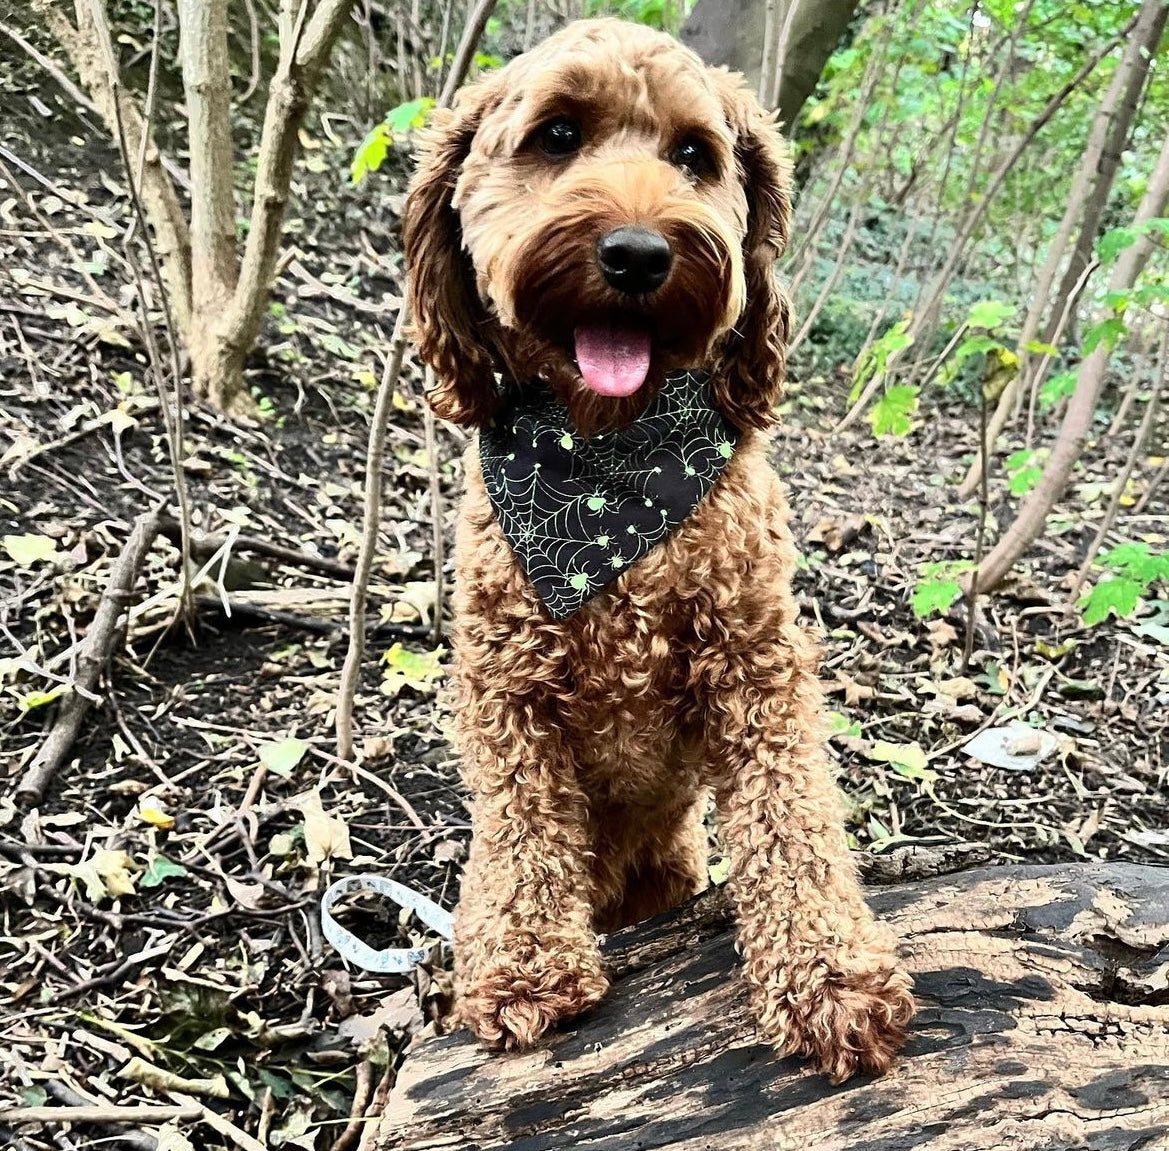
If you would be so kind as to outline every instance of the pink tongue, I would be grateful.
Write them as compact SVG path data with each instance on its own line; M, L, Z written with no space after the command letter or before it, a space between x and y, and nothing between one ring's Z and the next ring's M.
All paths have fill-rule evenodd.
M649 332L643 328L614 324L599 324L578 327L575 332L575 349L577 361L584 384L598 394L610 397L624 397L635 393L644 383L650 367L651 341Z

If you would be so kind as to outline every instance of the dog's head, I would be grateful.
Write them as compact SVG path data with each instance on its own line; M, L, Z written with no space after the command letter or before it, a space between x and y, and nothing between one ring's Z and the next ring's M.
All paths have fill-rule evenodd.
M461 93L453 110L437 115L408 195L404 231L412 311L421 353L439 378L431 400L439 416L473 425L488 419L499 402L495 371L519 380L544 379L569 406L578 427L587 431L624 422L638 413L669 370L694 367L710 369L717 404L741 428L768 424L781 383L789 313L786 299L773 280L773 264L786 243L790 213L788 157L774 125L736 74L705 67L697 56L663 33L613 19L579 21Z

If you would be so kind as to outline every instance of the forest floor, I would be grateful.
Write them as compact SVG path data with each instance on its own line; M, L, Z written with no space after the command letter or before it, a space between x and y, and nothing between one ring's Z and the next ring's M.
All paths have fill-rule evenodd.
M119 242L127 207L117 168L89 162L19 176L38 201L37 215L9 188L0 215L0 536L46 536L52 547L0 549L0 974L0 1105L201 1101L238 1129L215 1137L235 1144L240 1131L289 1146L330 1147L408 1035L443 1010L449 982L439 963L409 979L348 973L321 935L316 901L334 875L377 871L453 907L469 829L440 692L427 660L383 659L396 643L422 655L446 649L431 639L434 592L430 473L417 367L409 365L394 405L368 653L357 708L359 771L334 759L332 706L345 646L346 578L357 552L368 416L400 289L396 198L381 180L358 192L339 185L336 154L309 147L310 166L265 337L248 377L266 419L244 426L197 408L188 414L182 465L207 571L193 636L172 628L178 550L162 535L147 558L131 623L78 740L35 811L16 803L15 786L54 718L53 686L62 683L133 520L173 489L165 434L139 334L121 326L94 287L132 308ZM796 583L805 620L823 634L823 678L838 716L833 742L857 847L881 853L905 844L982 843L993 856L1037 862L1093 857L1169 862L1167 602L1150 601L1140 618L1085 627L1067 603L1069 582L1100 520L1126 444L1113 441L1092 449L1045 537L1005 587L980 605L970 666L963 667L964 607L919 620L909 606L922 564L971 556L978 514L953 496L975 441L975 414L951 393L933 397L919 427L906 438L875 440L865 426L834 435L848 382L840 375L791 382L774 458L791 491L795 531L806 558ZM1021 743L1022 767L996 767L962 751L973 735L1016 722L1052 735L1052 751L1040 761ZM1169 493L1163 486L1136 517L1130 514L1158 461L1137 471L1121 532L1164 542ZM437 435L444 532L449 539L466 439L445 427ZM418 940L412 923L371 905L349 918L378 945ZM1008 523L1014 504L999 474L992 481L991 527ZM46 1129L24 1127L14 1147L50 1147ZM256 539L301 553L290 560L263 554ZM70 245L90 264L92 285L73 270Z

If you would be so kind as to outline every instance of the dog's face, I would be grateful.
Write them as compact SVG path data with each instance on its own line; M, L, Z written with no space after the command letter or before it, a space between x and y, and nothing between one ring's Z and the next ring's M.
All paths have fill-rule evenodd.
M614 19L575 23L461 94L454 110L436 122L408 197L404 232L411 277L410 299L422 353L440 379L432 400L439 414L463 423L483 422L497 406L496 370L519 380L544 379L569 406L578 427L586 431L623 422L638 413L669 370L694 366L711 370L717 403L740 427L767 423L781 380L789 309L771 274L785 241L789 214L788 162L774 126L736 76L710 68L668 36Z

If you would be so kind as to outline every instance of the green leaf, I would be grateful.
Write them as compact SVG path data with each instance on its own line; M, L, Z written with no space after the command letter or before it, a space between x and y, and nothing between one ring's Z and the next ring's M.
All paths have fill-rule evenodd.
M389 111L385 116L384 123L392 138L405 135L411 131L424 126L436 101L430 97L422 97L399 105Z
M382 658L388 669L383 678L381 691L388 695L396 695L404 686L419 692L428 692L433 688L434 682L446 673L440 661L446 650L441 647L429 652L414 652L405 648L399 643L395 643Z
M889 388L867 416L876 436L886 435L903 436L911 430L913 425L912 417L916 413L920 389L916 386L901 384Z
M1038 466L1032 466L1019 469L1009 475L1008 488L1012 495L1021 496L1030 492L1040 480L1043 474L1043 468Z
M1145 586L1140 581L1123 576L1117 576L1101 580L1081 601L1084 623L1089 626L1101 622L1113 611L1119 619L1126 617L1134 613Z
M18 698L18 704L26 711L30 711L47 705L71 690L71 685L67 683L60 683L47 690L32 691Z
M151 858L148 868L139 880L139 886L146 888L158 887L168 878L177 877L183 877L189 874L188 870L181 864L172 860L161 854L156 854Z
M830 733L833 736L859 737L861 733L861 724L856 721L851 721L844 715L836 710L829 713Z
M50 562L62 557L62 553L58 552L55 542L47 536L34 534L24 534L22 535L4 535L2 542L3 546L10 558L20 566L27 568L42 562Z
M973 355L986 353L995 350L1004 351L1004 345L999 341L988 335L978 334L969 337L960 344L953 354L953 358L960 363Z
M1119 339L1127 330L1126 326L1122 318L1118 316L1112 316L1098 323L1088 330L1084 337L1082 350L1084 355L1090 354L1102 345L1109 351L1113 349Z
M332 333L321 333L315 337L318 344L325 350L338 357L351 361L359 361L362 357L362 351L342 338Z
M878 739L868 752L866 757L877 762L886 762L901 770L909 778L923 778L927 772L927 758L919 743L915 741L907 744L898 744Z
M1015 305L997 300L984 300L973 304L967 318L968 327L990 331L994 330L1014 315L1017 309Z
M1034 340L1030 340L1025 346L1027 351L1038 354L1048 356L1059 356L1059 349L1053 345Z
M911 601L911 606L915 616L921 618L947 610L961 595L961 585L956 579L943 578L921 580L916 584Z
M259 760L264 766L275 774L287 778L301 761L308 750L307 742L294 738L288 738L281 741L261 744L259 748Z
M376 125L366 136L356 150L351 164L351 182L359 185L370 172L378 170L385 159L392 141L392 136L385 122Z
M1040 406L1046 409L1054 405L1074 392L1077 380L1077 374L1073 369L1057 374L1045 383L1040 392Z
M1096 248L1099 259L1103 263L1109 263L1123 250L1136 243L1140 234L1131 227L1118 227L1107 232L1098 239Z
M1141 542L1129 542L1101 552L1097 558L1097 562L1110 569L1121 573L1146 585L1159 578L1169 579L1169 553L1156 554L1151 552L1148 544Z

